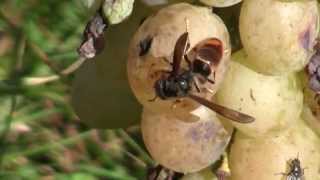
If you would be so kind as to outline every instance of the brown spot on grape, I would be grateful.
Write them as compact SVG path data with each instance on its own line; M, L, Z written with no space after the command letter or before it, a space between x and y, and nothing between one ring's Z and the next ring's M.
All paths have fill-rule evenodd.
M251 88L250 91L250 97L255 103L256 100L253 94L253 90Z
M140 52L139 51L139 56L143 56L147 54L149 51L149 50L151 47L153 39L151 36L147 36L147 37L139 42Z

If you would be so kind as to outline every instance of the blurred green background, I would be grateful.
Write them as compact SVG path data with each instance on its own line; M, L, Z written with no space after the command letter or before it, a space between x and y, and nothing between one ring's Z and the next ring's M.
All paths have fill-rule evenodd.
M32 77L47 77L56 76L59 71L67 67L77 60L78 56L76 50L81 41L82 32L90 15L80 0L59 1L23 0L0 0L0 7L0 149L0 179L66 179L81 180L106 179L110 180L117 179L129 180L144 179L147 170L153 163L143 147L138 127L133 126L125 130L94 130L79 122L70 105L70 93L73 76L61 77L52 82L43 84L36 83L46 78L35 79Z

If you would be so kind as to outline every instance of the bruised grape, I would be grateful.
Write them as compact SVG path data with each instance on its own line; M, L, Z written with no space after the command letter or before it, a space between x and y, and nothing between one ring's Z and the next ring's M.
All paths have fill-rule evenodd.
M228 127L223 126L219 120L212 111L202 106L197 114L200 114L200 120L195 122L185 122L181 120L167 114L161 114L155 113L145 108L142 117L141 128L144 142L148 150L153 158L162 165L175 171L184 173L195 172L207 167L218 159L224 151L230 139L232 130Z

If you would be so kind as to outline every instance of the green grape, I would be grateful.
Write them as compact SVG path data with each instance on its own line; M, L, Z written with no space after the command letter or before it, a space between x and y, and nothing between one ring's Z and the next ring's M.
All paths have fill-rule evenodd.
M96 71L95 62L90 61L85 63L78 71L75 79L73 83L72 96L72 104L75 111L79 117L81 121L94 128L101 128L105 129L114 128L125 128L138 122L139 121L142 107L137 103L130 91L125 88L117 88L116 92L113 87L112 89L109 83L119 83L114 80L110 81L104 81L98 77ZM122 82L120 83L124 84L127 82ZM121 103L114 103L116 102L123 102Z
M117 25L110 26L105 34L106 47L102 53L94 58L87 61L76 73L75 80L73 84L72 99L72 105L80 120L94 128L125 128L135 123L139 122L142 108L136 100L129 86L126 73L126 67L127 51L130 39L143 18L150 14L151 9L145 6L138 1L136 4L136 8L129 19Z
M165 101L158 98L154 101L149 101L156 96L154 86L155 82L163 76L168 76L162 71L171 71L172 65L168 62L172 62L173 52L177 39L188 30L190 43L190 50L199 42L208 38L213 37L221 39L223 47L223 55L221 61L217 70L214 84L204 82L200 84L201 92L197 95L210 99L218 88L222 80L230 57L231 51L228 32L223 22L218 16L213 14L209 8L195 6L184 3L180 3L165 7L153 16L148 18L137 31L132 40L129 49L129 55L127 67L130 85L139 102L144 106L156 112L173 114L180 118L188 116L190 112L200 105L186 98L181 101L176 101L177 97ZM142 56L140 44L149 39L153 39L149 50ZM183 59L181 67L187 69L187 63ZM207 92L205 88L212 90ZM212 73L210 78L214 78Z
M248 124L243 124L232 122L234 126L244 133L251 136L262 136L268 133L279 132L296 122L301 113L303 104L303 97L302 90L294 74L278 76L269 76L258 73L241 64L243 62L247 61L247 56L243 51L239 51L232 56L233 60L222 84L216 96L217 102L220 104L233 109L250 115L255 117L255 122Z
M232 128L222 125L220 121L211 110L202 107L202 111L197 113L200 115L200 120L195 122L185 122L167 114L161 114L155 113L145 108L142 117L141 128L144 142L149 152L154 159L163 166L178 172L187 173L196 172L207 167L216 161L223 153L230 139L232 131Z
M103 11L104 15L110 24L117 24L123 21L129 17L132 12L133 8L134 0L116 0L118 1L110 0L105 0L103 6Z
M303 69L312 54L316 38L318 36L319 20L319 13L316 0L294 1L288 2L272 0L246 0L242 5L239 27L241 39L245 50L250 58L248 58L248 64L257 71L262 73L276 75L295 72Z
M81 0L81 4L82 3L84 7L86 7L89 13L87 14L92 14L98 10L101 5L103 0Z
M304 179L316 180L320 180L320 174L319 170L320 164L320 140L312 130L300 119L295 125L279 134L261 138L251 138L241 133L236 133L234 140L234 142L231 147L229 163L231 171L231 179L234 180L281 180L288 178L280 173L288 173L290 161L296 158L300 159L300 167L304 169Z

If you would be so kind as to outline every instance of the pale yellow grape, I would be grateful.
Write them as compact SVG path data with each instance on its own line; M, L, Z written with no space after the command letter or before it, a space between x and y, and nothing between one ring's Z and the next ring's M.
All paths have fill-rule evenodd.
M213 172L211 168L207 168L198 172L192 173L191 173L184 175L182 179L180 180L218 180L215 174L213 174Z
M140 103L144 106L156 112L174 114L178 116L189 116L189 113L200 105L187 98L177 103L175 97L170 100L162 100L158 98L154 101L149 101L156 96L154 86L156 81L162 76L168 76L168 73L164 73L163 70L171 71L172 67L167 61L172 62L172 57L175 44L178 38L188 30L191 48L201 41L211 37L219 38L222 41L224 53L220 64L218 65L215 80L215 84L206 83L199 83L202 92L197 95L210 99L218 88L223 78L230 56L231 50L228 31L220 18L212 13L210 8L195 6L185 3L180 3L165 7L147 19L137 31L132 40L129 49L129 56L127 65L129 82L134 93ZM147 54L139 57L140 49L139 43L148 37L154 38ZM182 68L186 68L186 62L182 60ZM204 87L211 89L212 92L207 91ZM209 77L213 79L213 74ZM197 92L194 88L192 91Z
M258 71L267 74L280 75L278 74L291 73L303 69L312 53L316 38L318 34L319 24L319 14L316 0L294 1L289 2L274 0L245 0L242 5L239 25L241 38L244 48L249 55L248 64Z
M288 163L295 158L299 159L301 164L301 168L304 168L304 176L306 180L320 180L320 173L319 169L320 165L320 140L312 130L301 120L289 129L284 131L278 135L273 135L261 138L250 138L238 132L235 136L234 142L231 147L230 157L229 161L231 172L231 180L283 180L287 178L279 173L288 173L289 167Z
M196 172L210 165L220 158L229 142L231 135L232 129L224 127L212 111L205 109L197 114L201 114L201 120L194 122L183 122L189 120L183 120L164 114L155 113L145 108L142 117L141 127L144 143L152 157L159 163L165 167L178 172L187 173Z
M294 74L278 76L269 76L258 73L240 63L248 60L247 56L243 51L239 51L232 56L233 60L230 64L230 67L216 97L218 103L225 106L250 115L256 118L254 122L247 124L243 124L232 122L234 126L244 133L251 136L262 136L268 133L279 132L295 123L301 114L303 103L303 97L302 90L295 75Z
M234 5L241 2L243 0L200 0L200 2L204 3L206 5L216 7L226 7Z

